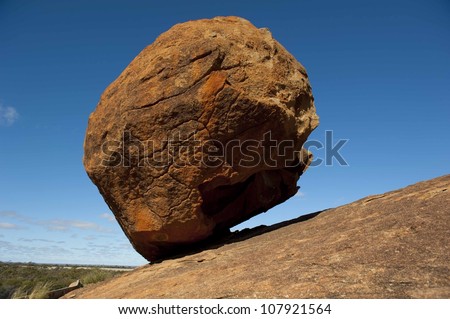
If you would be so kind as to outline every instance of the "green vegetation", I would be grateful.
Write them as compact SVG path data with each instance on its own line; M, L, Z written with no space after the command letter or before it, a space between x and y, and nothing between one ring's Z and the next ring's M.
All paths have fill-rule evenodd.
M46 298L48 292L52 290L66 287L71 283L79 279L85 285L103 281L113 277L123 272L121 271L105 269L101 266L84 266L62 265L44 265L29 263L30 264L4 263L0 263L0 299L13 298Z

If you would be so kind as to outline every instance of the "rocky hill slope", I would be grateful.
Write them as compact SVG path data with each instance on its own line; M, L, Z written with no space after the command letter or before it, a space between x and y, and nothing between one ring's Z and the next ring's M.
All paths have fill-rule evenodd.
M300 217L294 220L269 227L264 226L239 232L184 256L145 266L101 284L81 289L66 295L66 298L450 298L450 174L432 180L419 183L399 190L365 198L344 206Z

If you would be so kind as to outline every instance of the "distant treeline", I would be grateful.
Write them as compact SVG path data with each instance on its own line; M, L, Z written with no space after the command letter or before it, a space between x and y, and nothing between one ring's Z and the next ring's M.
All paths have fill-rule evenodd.
M135 266L111 265L88 264L56 264L46 263L24 262L8 262L0 261L0 265L5 264L10 265L31 266L52 267L71 267L75 268L79 267L100 268L125 269L133 269L137 267Z

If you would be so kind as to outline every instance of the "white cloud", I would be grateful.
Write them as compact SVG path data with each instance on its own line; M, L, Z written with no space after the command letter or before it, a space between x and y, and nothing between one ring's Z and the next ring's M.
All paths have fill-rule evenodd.
M19 229L19 226L11 223L4 222L0 222L0 229Z
M100 232L110 232L111 230L104 228L97 224L92 222L74 220L70 220L52 219L54 220L42 221L38 223L43 226L47 229L51 231L66 231L73 228L83 230L90 230Z
M91 222L81 221L68 221L69 225L74 228L83 229L97 229L99 226L96 224Z
M2 251L2 255L0 256L0 260L6 261L10 260L20 262L41 262L50 263L52 262L59 263L65 259L72 258L73 252L68 249L59 245L34 246L27 243L23 245L18 242L12 242L0 240L0 251Z
M49 220L36 220L24 215L22 215L14 211L0 211L0 217L9 218L25 224L31 225L35 225L43 227L48 230L53 231L66 231L71 229L90 230L99 232L108 233L112 230L99 225L93 222L76 220L53 219ZM9 223L0 223L0 228L11 229L12 227L6 225L14 225ZM14 229L19 229L24 227L15 225ZM105 217L102 213L102 217L109 219L110 218Z
M39 242L48 243L59 244L63 244L66 242L64 241L58 241L45 239L35 238L19 238L18 241L21 242L29 242L34 243Z
M70 228L88 229L92 229L96 228L96 225L92 223L88 222L79 221L65 220L60 220L56 219L54 220L46 221L44 225L47 229L51 230L55 230L64 231L69 229Z
M114 222L115 221L115 217L111 214L107 213L104 213L100 215L100 217L105 219L111 222Z
M0 217L4 217L8 219L13 219L17 221L26 223L31 224L32 224L32 222L30 218L26 216L24 216L14 211L0 211Z
M294 196L294 197L299 198L304 198L305 197L305 193L304 193L300 191L298 191Z
M10 126L14 124L18 119L19 118L19 114L15 108L8 106L4 106L0 105L0 126Z
M2 217L17 218L19 215L14 211L0 211L0 216Z

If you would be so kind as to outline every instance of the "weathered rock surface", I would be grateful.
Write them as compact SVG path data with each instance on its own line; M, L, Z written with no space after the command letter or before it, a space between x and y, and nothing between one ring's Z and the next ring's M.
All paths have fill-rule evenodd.
M227 240L198 253L141 267L111 281L79 290L66 296L80 298L450 298L450 175L448 175L392 192L365 198L344 206L301 217L296 220L269 227L262 227L234 234Z
M176 25L158 37L155 42L143 50L104 92L96 109L90 116L85 141L84 165L89 176L96 185L136 250L149 260L163 258L190 244L227 230L231 227L284 201L297 192L297 180L306 168L312 156L301 148L311 132L318 124L310 85L304 68L275 40L267 29L258 29L246 20L235 17L221 17L208 20L193 21Z

